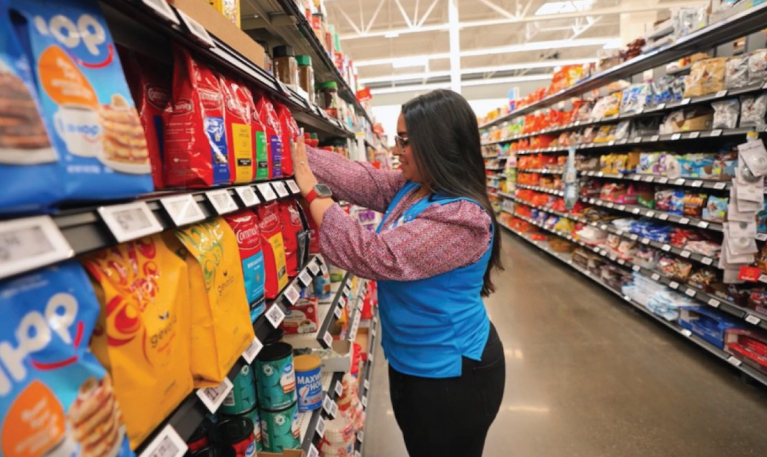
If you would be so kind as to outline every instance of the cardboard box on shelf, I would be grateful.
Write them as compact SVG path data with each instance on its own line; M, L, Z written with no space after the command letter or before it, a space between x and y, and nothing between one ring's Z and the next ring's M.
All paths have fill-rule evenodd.
M325 358L322 359L322 365L321 372L350 372L351 364L353 354L351 342L344 340L342 341L334 341L331 346L333 350L338 356L329 359Z
M259 452L256 457L307 457L304 451L300 449L297 450L286 450L282 452L284 453L278 454L273 453Z
M263 68L265 53L263 47L212 7L207 0L168 0L172 5L199 23L209 32L256 65Z

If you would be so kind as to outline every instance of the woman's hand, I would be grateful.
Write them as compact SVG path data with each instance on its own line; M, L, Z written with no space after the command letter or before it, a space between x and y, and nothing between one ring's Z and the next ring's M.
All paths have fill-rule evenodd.
M318 182L310 168L307 156L306 148L304 140L303 130L302 128L298 141L293 149L293 163L295 176L294 177L303 197L306 197Z

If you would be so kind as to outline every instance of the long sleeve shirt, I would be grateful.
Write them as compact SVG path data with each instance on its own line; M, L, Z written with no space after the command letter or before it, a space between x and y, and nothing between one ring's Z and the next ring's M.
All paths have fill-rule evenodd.
M418 201L414 194L417 189L402 198L392 211L380 233L370 232L350 216L337 204L330 207L324 215L319 235L321 251L327 260L337 266L363 278L378 280L411 281L435 276L479 261L490 245L491 219L481 206L465 200L430 206L410 222L392 227L405 211ZM400 171L381 171L366 163L354 162L329 152L307 147L309 165L320 182L328 185L338 199L383 213L406 182Z

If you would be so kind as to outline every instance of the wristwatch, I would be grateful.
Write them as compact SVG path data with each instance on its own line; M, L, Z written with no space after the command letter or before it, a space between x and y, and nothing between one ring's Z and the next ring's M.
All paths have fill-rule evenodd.
M329 198L333 196L332 192L328 186L324 184L316 184L313 188L307 195L305 198L309 206L317 198Z

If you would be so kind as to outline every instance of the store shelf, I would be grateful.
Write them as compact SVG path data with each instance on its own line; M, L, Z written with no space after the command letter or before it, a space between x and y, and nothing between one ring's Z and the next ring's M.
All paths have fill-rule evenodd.
M564 191L537 186L533 186L517 183L516 185L518 188L531 190L539 192L546 193L560 197L564 197Z
M557 175L561 175L565 172L562 170L552 170L544 169L524 168L526 169L521 168L517 168L518 172L533 173L546 174Z
M367 414L368 404L368 398L369 398L375 358L374 356L377 340L378 322L378 317L374 316L371 323L368 343L368 359L365 363L364 368L359 378L360 382L359 393L364 412ZM358 432L355 447L355 456L362 453L364 442L364 433L368 423L366 419L362 431Z
M713 48L720 44L731 41L762 29L767 21L767 4L762 4L751 8L703 28L679 39L673 44L665 48L640 56L597 74L573 86L560 91L547 97L542 100L519 109L505 116L500 117L482 125L482 129L497 125L509 120L599 88L611 82L627 78L631 76L694 53Z
M317 449L324 435L325 425L325 421L330 418L335 417L330 410L325 408L323 402L323 407L311 412L303 413L299 413L299 421L302 440L301 448L309 455L313 447ZM324 396L337 405L337 401L339 397L339 392L343 392L343 377L345 373L341 372L334 372L332 373L322 372L322 381Z
M580 200L584 202L625 213L652 218L667 222L671 222L692 227L714 231L723 232L723 227L721 223L705 221L701 219L685 216L681 216L658 210L652 210L640 205L630 205L618 204L597 198L580 197Z
M767 376L743 363L738 359L723 351L711 345L706 341L693 334L674 323L670 322L655 314L639 303L634 301L629 297L614 289L593 274L589 271L575 264L565 255L554 252L547 246L545 242L539 242L532 240L524 234L515 230L507 225L500 224L505 228L525 241L548 254L577 271L614 294L620 298L646 314L667 328L681 335L720 359L727 362L741 372L749 376L767 387Z
M670 178L663 176L632 173L625 174L611 173L606 173L594 171L578 172L581 176L594 177L615 180L622 180L649 183L664 184L662 185L689 187L708 190L729 191L731 185L731 181L721 181L691 178Z

